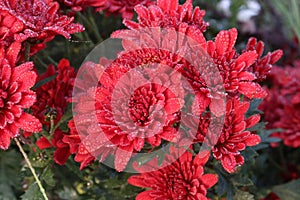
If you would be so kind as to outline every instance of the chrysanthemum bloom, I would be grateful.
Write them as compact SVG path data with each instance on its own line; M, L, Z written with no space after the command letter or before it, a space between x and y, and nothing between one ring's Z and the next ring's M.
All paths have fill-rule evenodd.
M81 163L80 167L80 171L81 170L87 166L95 160L95 158L86 148L83 142L82 141L83 138L80 137L77 131L78 127L80 130L80 127L76 126L75 128L74 120L71 120L68 124L68 126L70 130L70 134L68 135L64 135L63 142L68 145L70 150L69 150L71 154L75 154L74 160L77 162ZM104 157L105 159L105 155L103 155ZM87 125L88 127L88 124L84 124Z
M192 115L188 117L189 121L183 121L184 125L188 127L192 127L192 130L195 130L195 127L198 128L197 133L194 137L194 142L196 143L200 142L201 143L205 142L212 147L213 154L216 159L221 161L222 165L226 171L230 173L234 172L237 166L244 164L244 159L239 153L248 146L254 146L260 142L260 138L258 135L254 134L246 130L259 122L260 118L258 114L250 117L246 119L245 115L249 107L249 102L241 102L239 98L235 97L227 101L226 112L224 119L224 124L222 124L222 130L214 130L219 127L215 124L210 123L223 123L218 121L212 121L212 117L210 113L205 113L200 116L200 123L198 119L200 115ZM222 132L219 136L218 131ZM190 133L191 137L194 133Z
M197 133L194 137L194 143L201 143L206 142L206 146L207 145L212 147L213 154L216 159L221 161L222 165L227 172L231 173L235 171L236 167L244 164L244 159L241 155L240 152L248 146L252 146L256 145L260 142L260 138L258 135L254 134L247 130L259 122L260 118L258 114L250 117L246 119L245 115L249 107L249 102L240 102L240 99L238 97L227 100L226 114L224 118L224 123L221 130L214 130L220 128L215 124L210 123L223 123L216 120L213 122L211 113L205 113L201 115L199 120L199 115L194 114L189 116L188 120L182 123L193 130L198 127ZM192 138L194 134L189 132ZM218 131L222 131L219 136Z
M149 6L147 7L143 5L138 5L134 8L138 15L138 23L125 18L124 23L128 28L136 30L141 29L148 27L173 28L178 32L185 33L191 37L190 33L191 34L197 32L204 32L209 24L203 20L203 16L205 15L205 11L197 7L193 9L192 0L187 0L184 5L179 5L178 0L158 0L156 5Z
M5 149L9 147L10 142L10 138L16 137L20 133L20 129L29 132L37 132L41 131L42 126L38 119L27 113L25 113L23 109L26 109L33 105L36 100L36 96L34 92L29 89L34 85L37 76L33 69L34 65L30 62L24 63L16 67L16 59L21 47L21 43L14 43L5 51L3 47L0 48L0 148Z
M176 125L180 119L180 115L179 111L181 107L178 97L181 93L181 84L180 77L171 73L173 69L161 70L154 70L147 66L136 71L134 70L128 73L130 69L143 65L144 60L138 57L145 55L134 52L130 52L129 54L121 56L107 69L100 79L101 86L97 88L95 100L95 106L98 124L99 122L104 135L102 139L104 141L108 140L117 147L115 158L115 168L119 171L123 170L134 152L138 152L142 150L146 142L153 147L159 146L163 140L170 141L176 136L178 127ZM150 81L147 77L151 77ZM155 83L151 82L155 79Z
M58 0L58 1L63 3L67 6L71 7L73 11L79 12L84 10L84 9L88 7L92 7L96 8L104 5L106 1L107 0Z
M251 68L247 70L250 71L254 74L256 78L255 79L256 82L259 82L265 79L270 72L272 68L272 65L276 63L282 56L283 54L282 50L277 50L273 52L268 52L265 56L261 58L262 55L264 50L264 44L262 41L258 41L258 43L256 38L250 38L248 41L246 48L244 52L250 51L254 51L257 53L258 57L254 64L249 67Z
M300 147L300 110L299 112L300 104L300 61L294 63L294 67L288 66L284 68L275 67L272 71L270 76L270 80L272 84L272 88L268 90L269 95L264 100L260 106L260 108L264 113L264 120L268 122L267 127L269 129L282 129L282 131L272 134L272 137L276 137L282 139L285 145L290 146L295 148Z
M39 76L37 82L42 81L46 79L50 79L51 80L36 89L37 98L40 99L32 107L32 111L35 116L45 125L49 125L49 115L54 115L54 123L56 124L61 118L64 114L67 106L72 95L73 83L76 75L74 69L70 64L70 63L67 59L63 59L58 63L57 70L53 64L48 66L47 71L43 74Z
M50 122L52 119L55 125L60 121L65 112L70 99L72 94L73 84L75 76L74 68L70 66L69 60L62 59L59 63L56 70L53 64L49 66L45 74L41 75L37 80L40 81L53 78L54 79L37 88L36 91L38 100L32 107L32 111L33 115L37 117L44 125L50 131ZM70 154L69 149L69 145L62 142L63 136L68 133L61 132L58 127L54 134L51 143L46 138L42 137L36 142L40 149L49 148L53 146L57 149L54 155L54 159L56 163L60 164L64 164Z
M67 133L62 132L60 129L57 129L53 134L51 142L46 138L44 137L42 137L38 140L37 140L36 144L41 150L53 147L57 148L56 149L54 153L53 158L55 162L56 163L61 165L65 164L65 163L71 154L70 149L68 144L63 142L62 140L64 136L69 134Z
M0 1L0 7L1 15L0 20L4 26L2 32L9 28L10 30L7 35L2 33L2 39L10 43L14 41L22 42L26 40L35 42L40 41L40 42L52 40L56 35L61 35L68 39L70 38L70 34L83 31L84 29L82 25L73 23L74 18L59 14L59 4L50 0L19 0L15 1L11 0L6 0L4 1Z
M139 4L147 6L153 4L153 0L100 0L105 3L102 5L96 8L97 11L105 11L109 14L115 14L113 15L121 14L122 18L130 19L133 17L134 11L134 7Z
M263 69L267 68L270 69L271 65L277 61L283 55L281 50L269 54L260 61L260 57L263 51L263 43L259 43L256 47L252 40L246 49L240 56L236 51L234 47L237 37L237 30L234 28L227 31L221 31L216 37L215 42L209 41L208 40L206 48L209 55L213 58L215 63L218 67L223 78L225 90L229 93L230 96L238 96L241 94L245 95L248 99L258 98L262 98L266 96L266 93L263 89L258 83L263 77L267 72ZM257 78L256 73L258 76Z
M239 98L232 98L227 103L225 120L223 129L220 136L219 135L218 141L214 146L212 150L214 156L217 160L221 160L221 163L223 167L227 172L231 173L235 171L236 167L244 164L244 159L240 153L243 150L248 146L252 146L256 145L260 143L260 138L258 135L254 134L247 130L259 122L261 116L257 114L246 119L245 115L250 105L249 102L241 102ZM209 139L213 140L216 138L213 138L215 133L213 132L211 136L207 135L206 137L212 137Z
M210 154L208 153L204 156L197 155L193 160L192 153L186 151L179 159L166 167L152 172L142 173L138 175L131 176L127 181L132 185L144 188L152 188L137 195L136 200L159 200L157 199L172 200L174 199L179 200L197 200L201 199L206 200L207 189L211 188L218 180L216 175L212 174L204 174L204 166L208 159ZM157 159L150 161L149 165L157 164ZM166 160L174 154L174 153L171 147L171 154L166 156Z

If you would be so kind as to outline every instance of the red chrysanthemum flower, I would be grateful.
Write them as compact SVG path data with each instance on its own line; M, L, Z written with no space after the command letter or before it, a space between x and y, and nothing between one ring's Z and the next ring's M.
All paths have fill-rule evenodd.
M37 88L36 91L38 100L32 107L32 113L43 123L45 127L50 130L50 120L54 120L53 121L55 125L60 121L65 112L70 98L72 94L73 84L75 76L74 68L70 66L69 60L62 59L59 63L56 70L53 64L49 66L45 74L41 75L38 79L40 81L53 78L54 79ZM57 148L54 154L54 158L55 162L61 165L65 163L70 154L69 145L62 142L64 135L69 134L62 132L58 127L54 133L53 138L50 143L45 137L41 137L37 142L37 146L41 149L53 147Z
M137 195L136 200L156 200L160 199L167 200L174 200L172 199L181 200L206 200L207 189L212 187L218 180L216 175L212 174L204 174L204 170L203 167L207 161L210 154L207 152L205 156L201 154L197 155L193 160L192 153L186 151L179 159L166 167L153 172L142 173L138 175L131 176L128 180L129 183L135 186L146 188L152 188L149 190L147 190ZM171 154L166 156L165 160L168 160L169 157L174 156L175 152L170 148ZM157 159L153 159L155 160L150 161L149 166L157 164ZM145 166L141 166L141 168Z
M178 0L158 0L156 5L149 6L147 7L142 5L138 5L134 8L138 15L138 23L127 19L124 20L124 25L131 29L142 29L148 27L175 28L175 30L180 32L190 34L190 30L204 32L209 24L203 20L203 16L205 15L205 11L197 7L193 9L192 0L187 0L185 4L179 5Z
M159 146L163 140L170 141L175 138L177 131L176 123L180 120L180 115L179 111L181 107L178 97L181 93L181 84L180 77L172 74L172 69L157 71L159 70L149 67L141 68L133 73L127 73L131 69L143 65L144 60L140 59L139 56L143 57L143 55L135 52L131 52L120 57L110 65L100 79L101 86L97 88L95 100L95 105L97 120L101 125L101 128L106 137L101 139L111 141L117 148L115 156L115 166L118 171L122 171L131 157L133 152L139 152L144 147L145 142L151 145L152 147ZM147 78L151 76L151 80L157 80L153 83ZM175 95L173 91L179 92ZM120 84L117 88L117 83ZM142 83L144 84L137 86Z
M69 39L71 34L85 30L82 25L73 23L74 19L58 13L59 8L59 4L50 0L19 0L15 1L11 0L4 0L0 2L0 9L1 13L0 21L4 26L0 33L2 37L8 44L14 41L22 42L26 40L33 39L36 41L48 41L52 39L57 35L61 35ZM8 34L3 32L8 29L9 29Z
M205 113L200 115L194 114L189 116L188 121L184 121L183 124L188 127L195 131L197 127L198 128L196 136L193 132L189 132L190 137L194 138L194 143L201 143L206 142L206 145L212 146L213 155L217 160L221 160L222 165L226 171L230 173L234 172L237 166L244 164L244 159L241 155L240 152L248 146L252 146L257 145L260 141L260 136L253 134L249 131L246 130L252 127L260 121L260 115L254 115L246 119L245 120L245 115L249 107L249 102L241 102L238 97L227 100L226 113L224 117L224 123L217 119L213 121L210 113ZM208 129L211 132L208 136ZM218 124L222 125L222 129ZM218 134L219 130L222 133Z
M71 120L68 124L68 126L70 130L70 134L68 135L64 135L63 142L68 145L70 150L69 150L71 154L75 154L74 160L77 162L81 163L80 167L80 171L95 160L95 158L86 148L84 144L81 139L82 139L77 132L78 126L75 127L74 120ZM104 157L106 156L104 155L103 155Z
M29 114L24 112L23 109L30 108L36 100L36 96L34 92L29 89L35 84L36 74L33 70L34 65L30 62L24 63L18 66L15 66L17 57L21 47L21 43L14 43L7 49L6 53L3 47L0 50L0 148L5 149L9 147L10 142L10 138L16 137L20 133L20 129L30 132L38 132L41 130L42 126L38 119Z
M260 143L260 138L258 135L254 134L247 130L259 122L260 118L259 114L254 115L246 119L245 118L246 113L250 105L250 102L241 102L239 98L233 98L235 99L230 99L227 103L225 120L223 129L219 137L217 142L212 149L214 157L218 160L220 160L223 167L227 172L231 173L235 171L236 167L244 164L244 159L240 153L240 151L244 150L247 146L252 146L256 145Z
M67 59L63 59L58 63L57 70L53 64L49 65L46 72L38 77L37 83L46 79L53 79L41 86L36 89L37 98L40 99L32 107L32 111L35 116L45 125L49 126L48 112L52 112L54 116L54 122L55 124L60 121L61 118L64 114L67 106L72 95L72 92L75 76L76 75L74 69L70 64L70 63Z
M115 14L113 15L121 14L122 16L122 18L131 19L133 16L134 12L134 8L135 6L140 4L141 5L149 6L149 5L153 4L153 0L102 0L103 3L104 4L96 8L97 11L105 11L109 14Z
M73 11L79 12L82 11L88 7L94 7L96 8L104 5L106 1L107 0L58 0L58 1L63 3L67 6L71 7Z
M260 108L264 113L264 120L268 122L267 127L269 129L275 129L279 128L283 131L272 134L272 137L276 137L282 139L285 145L290 146L295 148L300 147L300 108L300 61L294 63L294 67L288 66L284 68L275 67L272 71L270 76L270 80L272 84L272 88L268 90L269 95L264 100L260 106Z
M250 51L254 51L257 53L258 57L254 64L249 67L251 68L247 70L250 71L254 74L256 78L255 79L256 82L259 82L265 79L270 72L273 64L274 64L281 58L283 54L282 50L277 50L273 52L268 52L264 57L260 58L262 56L264 49L264 44L261 40L257 42L256 38L250 38L246 47L245 52Z
M237 37L237 31L235 28L227 31L221 31L216 37L215 42L209 41L207 42L207 46L206 48L209 55L213 58L215 63L219 69L224 82L224 89L228 92L230 96L237 96L240 94L246 95L245 96L250 99L257 98L262 98L266 96L266 93L263 89L257 82L260 81L267 72L263 69L267 68L270 69L271 65L277 61L282 55L281 49L273 53L269 53L267 56L260 60L259 56L261 56L263 49L263 42L258 44L256 50L252 40L246 50L240 55L235 51L234 47ZM255 77L257 73L258 77Z

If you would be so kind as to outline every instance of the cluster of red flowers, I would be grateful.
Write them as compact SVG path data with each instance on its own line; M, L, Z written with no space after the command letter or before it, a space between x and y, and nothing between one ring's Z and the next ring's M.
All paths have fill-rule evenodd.
M42 116L44 113L39 111L47 106L51 107L50 101L54 101L61 106L65 108L65 106L60 98L64 98L64 96L53 93L47 88L42 87L38 92L44 89L51 95L43 95L40 99L40 93L37 98L36 93L30 90L36 83L37 75L34 69L34 64L31 62L25 62L20 65L16 64L25 60L24 55L25 48L29 47L31 54L43 48L45 43L51 40L57 35L61 35L69 39L71 34L85 30L82 25L73 23L74 19L58 13L59 4L49 0L28 0L24 1L0 0L0 57L1 86L0 113L0 148L7 149L10 143L10 139L17 136L22 133L27 136L34 132L38 132L42 130L42 123L46 126L50 124L44 120ZM33 113L34 117L23 110L32 107L35 112ZM57 78L63 80L71 76L68 74L62 74ZM50 66L47 72L54 75L53 66ZM33 105L38 97L39 106ZM59 115L64 114L62 110L57 109ZM56 88L61 89L64 85ZM43 79L43 77L37 79Z
M300 105L300 61L295 61L293 66L286 66L284 69L280 67L274 67L271 72L269 79L273 86L268 90L268 96L264 100L260 107L264 114L264 120L268 122L267 127L269 129L283 129L271 135L275 137L282 139L285 145L290 146L295 148L300 147Z
M102 154L101 161L105 158L109 152L115 154L115 168L119 171L124 170L131 157L136 153L141 151L147 142L152 148L162 145L160 144L164 141L174 142L178 129L177 125L180 121L180 110L182 105L174 100L174 94L168 90L170 80L173 85L178 85L175 78L170 78L172 73L165 71L156 72L155 80L162 84L147 84L136 88L133 81L144 82L149 77L154 77L149 70L139 69L133 77L127 76L130 70L139 67L156 63L168 65L171 69L175 69L187 78L195 90L199 101L194 101L193 108L199 108L201 112L210 107L213 114L218 113L221 106L209 94L209 89L200 74L195 73L192 66L181 57L164 50L168 48L168 43L163 43L163 38L160 38L165 49L145 48L135 51L134 42L127 42L129 34L131 39L140 37L134 33L150 28L162 28L175 30L193 39L200 45L202 50L209 56L220 72L227 99L225 115L225 123L220 136L212 148L213 155L217 160L221 160L222 165L227 172L231 173L235 171L237 167L245 162L240 152L248 146L254 146L260 142L259 136L247 130L259 122L261 116L255 115L248 118L245 117L252 99L266 97L267 93L258 83L265 78L272 66L283 54L279 50L262 57L264 47L262 42L257 42L254 38L250 39L245 50L240 55L234 48L237 37L237 30L233 29L226 31L221 31L216 37L215 41L207 41L203 34L208 24L202 18L205 13L198 8L193 9L191 0L180 6L177 1L161 0L149 7L139 5L135 7L138 17L138 22L124 20L124 24L131 30L119 30L112 34L112 38L122 38L125 50L118 58L107 66L99 81L99 85L95 90L86 92L86 96L81 97L76 107L79 127L85 129L84 140L88 139L89 144L80 153L80 145L76 145L77 156L86 159L85 164L93 160L87 150L96 155ZM205 179L201 180L202 172L180 176L181 173L187 173L187 168L181 167L195 165L202 169L205 162L193 163L191 154L187 160L180 159L169 166L158 171L144 173L140 170L141 174L130 178L128 182L141 187L152 187L149 191L141 193L137 198L154 199L162 196L168 199L181 198L197 199L206 194L206 189L210 187L216 182L215 177L208 185ZM200 130L195 141L202 143L205 136L210 120L200 115L195 116L205 130ZM89 113L93 111L95 109L95 118L101 126L101 131L105 134L99 137L95 130L100 130L91 125ZM165 113L150 110L155 105L159 105ZM121 93L131 95L129 102L122 99ZM89 108L87 98L97 102ZM186 179L190 180L192 185L182 185ZM118 83L122 81L122 90L117 90ZM150 127L155 134L151 135L146 129ZM161 43L154 39L148 43L155 44ZM140 132L135 127L143 127L144 132ZM179 192L171 191L167 188L177 188ZM173 179L165 174L176 174ZM74 130L74 123L72 122L69 127ZM161 182L152 177L161 177ZM117 122L123 121L121 128ZM113 150L109 150L108 145L113 146ZM74 131L73 140L78 133ZM114 100L113 95L117 95L118 99ZM134 121L133 125L129 125L129 121ZM162 116L166 121L159 120ZM197 109L192 112L199 113ZM83 140L80 144L86 144ZM157 185L154 189L152 185Z
M63 137L68 134L60 130L59 127L55 127L56 129L52 131L53 127L60 122L66 110L68 104L72 95L73 85L74 80L75 76L74 68L70 66L69 60L63 59L58 63L57 70L55 69L54 65L49 65L46 72L39 77L38 81L39 81L56 76L53 80L48 82L40 87L37 88L36 91L38 101L32 106L32 111L33 115L37 117L44 125L44 129L53 134L51 142L46 139L46 137L41 137L37 142L37 146L41 149L49 148L53 146L57 149L54 154L54 161L59 164L64 164L68 158L70 154L70 150L69 146L62 141Z
M245 117L252 99L267 97L267 92L259 84L268 74L273 64L283 55L280 50L270 53L263 57L264 45L261 41L257 42L255 38L250 39L245 50L239 54L234 47L238 34L236 29L225 30L218 33L214 41L206 39L203 33L209 24L203 20L205 11L193 7L192 0L188 0L181 6L177 0L159 0L155 3L149 0L89 0L85 1L81 0L0 0L0 148L7 149L12 138L23 132L28 137L34 132L40 132L43 126L43 135L36 143L40 149L55 147L54 161L63 166L71 154L75 154L75 161L81 162L81 170L101 155L100 162L110 154L115 154L114 164L117 171L123 171L134 154L143 151L146 144L153 149L165 143L181 141L182 137L179 125L181 121L185 86L180 78L185 77L195 93L195 98L187 110L191 110L192 114L188 122L183 121L183 126L197 126L198 130L191 143L203 143L207 137L211 144L211 152L206 151L194 156L188 151L179 156L176 147L170 147L170 155L165 156L166 161L179 157L175 162L154 172L144 172L143 168L149 165L158 166L157 158L152 160L144 166L134 166L141 174L130 177L128 182L133 185L150 189L139 194L136 199L206 199L207 189L217 183L217 176L212 174L204 174L204 166L212 153L214 158L221 161L223 168L229 173L235 172L237 167L244 164L244 159L241 153L248 146L253 146L260 143L260 137L248 130L260 121L260 115ZM68 60L62 59L55 70L55 65L49 65L46 72L37 78L33 63L29 62L17 65L24 60L24 50L29 46L32 54L44 47L44 45L58 34L70 39L70 34L83 31L83 26L73 23L74 19L60 13L58 2L63 3L76 11L81 11L90 6L98 10L113 14L121 14L124 19L124 25L130 30L120 30L113 33L111 37L123 39L124 52L119 53L116 60L100 64L86 63L87 69L82 82L78 81L76 86L80 94L71 100L76 73ZM262 107L265 112L265 119L270 122L268 128L281 128L285 131L273 135L283 139L286 145L300 147L300 94L299 70L300 63L296 63L294 68L287 68L287 72L279 68L274 69L271 76L274 87L268 91L269 95ZM194 55L189 46L188 39L182 39L178 33L194 40L201 51L213 64L219 72L224 90L222 94L212 90L203 77L214 75L205 74L205 70L198 72L193 64L184 59L184 54L190 53L192 58L200 57L199 51ZM160 28L170 30L171 37L164 38L155 36L147 38L152 45L162 44L162 49L149 46L136 50L135 42L128 42L128 37L136 41L139 33L152 28L156 30ZM212 116L224 113L224 125L219 136L211 135L208 130ZM69 133L65 132L59 127L70 100L77 115L68 123ZM51 80L37 88L35 92L30 90L36 82L36 81ZM138 14L138 22L131 21L134 9ZM23 111L31 107L32 116ZM175 48L177 44L178 53L167 51ZM159 64L169 67L156 69ZM193 144L188 146L193 152Z
M194 11L186 8L192 8L191 1L187 1L184 5L178 5L178 2L165 0L166 1L158 1L157 5L148 8L140 6L136 7L139 17L139 23L137 23L125 20L125 25L134 30L142 30L146 27L152 27L152 23L146 23L153 20L157 27L162 26L162 28L175 28L193 38L197 38L197 42L201 45L203 50L211 57L221 74L228 100L224 128L220 138L213 150L216 158L221 159L224 167L228 172L233 172L236 166L244 163L243 159L239 152L247 146L252 146L258 144L260 140L259 136L250 133L246 129L256 124L260 119L258 115L253 116L246 120L244 118L249 106L249 100L256 98L262 98L266 96L266 92L257 82L261 80L266 75L267 71L282 55L282 51L277 51L268 54L264 57L260 58L263 51L263 42L257 43L255 39L250 39L245 51L240 55L235 51L234 46L237 36L237 30L221 31L216 37L215 41L207 41L202 33L206 23L198 19L204 15L197 7ZM177 63L183 65L177 60L175 62L165 56L161 58L162 53L148 50L144 50L139 57L131 55L135 62L131 63L129 57L126 61L130 68L143 64L147 64L147 62L173 63L173 69ZM194 71L190 70L190 72L183 71L192 84L197 84L194 88L198 87L198 91L207 89L206 85L201 78L201 74L196 77ZM202 102L195 102L201 105L204 109L199 110L204 111L208 105L213 110L218 110L218 105L211 105L215 102L220 103L217 101L213 101L206 95L200 93ZM130 31L122 30L114 33L112 36L126 40ZM145 63L138 63L146 60L140 58L144 55L148 56ZM245 95L244 102L241 102L240 95ZM155 23L156 20L161 20L160 23ZM193 21L200 21L200 25ZM114 76L111 80L119 78ZM147 12L156 14L148 15ZM173 111L174 113L179 111L179 109ZM182 69L190 68L187 66ZM127 45L125 48L130 49ZM184 31L181 27L185 27ZM153 59L149 59L152 55ZM118 143L124 145L125 143Z

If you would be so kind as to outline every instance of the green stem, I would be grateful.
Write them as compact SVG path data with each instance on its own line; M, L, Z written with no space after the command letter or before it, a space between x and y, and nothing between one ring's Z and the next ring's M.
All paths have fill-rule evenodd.
M29 42L25 42L25 55L24 56L25 62L28 62L30 59L30 50L31 46Z
M50 117L50 130L49 133L51 137L54 133L55 129L54 121L54 117L52 114Z
M14 138L14 139L16 143L19 148L19 149L25 160L28 166L36 181L40 190L40 191L42 194L45 200L48 200L48 198L46 194L45 190L42 185L33 167L32 166L32 165L27 155L22 147L22 146L17 138Z

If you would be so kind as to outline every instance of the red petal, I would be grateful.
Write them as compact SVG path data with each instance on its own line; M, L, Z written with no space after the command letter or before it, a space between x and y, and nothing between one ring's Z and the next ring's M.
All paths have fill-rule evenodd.
M11 44L6 53L6 56L11 66L14 66L16 64L17 60L17 58L19 54L21 47L21 43L17 42L13 42L15 43Z
M36 141L36 144L41 150L52 147L52 145L48 140L47 138L43 137L40 138L40 139Z
M200 151L196 157L194 159L194 163L198 165L204 166L208 160L210 156L210 151L206 150L201 150L203 151Z
M10 136L8 132L6 132L8 131L4 129L0 129L0 148L4 150L8 149L8 148L10 144Z
M158 0L157 3L158 6L164 11L176 11L178 8L178 1L176 0L177 1L173 0Z
M252 127L257 124L260 120L260 116L261 115L258 114L254 115L246 119L246 124L247 122L246 128L248 128Z
M257 59L257 55L255 51L249 51L251 52L246 52L239 56L236 61L236 65L235 70L240 72L241 71L253 64ZM244 68L240 68L237 66L243 66L239 64L244 63L245 63L245 64Z
M17 77L17 82L20 83L18 90L20 92L24 91L28 91L31 87L33 87L36 82L37 74L33 71L29 71L31 72L27 72L23 74L23 75L18 78Z
M249 135L245 141L245 144L248 146L254 146L260 143L261 141L260 137L258 135L252 134L250 136Z
M54 160L57 164L62 165L64 165L65 164L67 160L70 155L70 152L68 147L64 148L60 148L55 151L54 156Z
M253 81L256 77L253 73L244 71L238 74L238 79L241 81Z
M230 155L223 155L221 161L221 163L224 169L229 173L233 173L235 171L236 163L235 157L233 155L229 154Z
M30 71L34 66L32 62L27 62L23 64L15 68L14 68L12 76L12 80L16 80L20 77L24 76L24 74Z
M240 82L238 91L242 94L243 94L247 97L251 99L254 98L263 98L267 96L267 94L265 90L257 83L251 82Z
M20 100L19 104L21 107L22 108L28 108L33 105L36 101L36 96L35 92L31 91L26 91L28 92L23 92L23 95L21 101Z
M281 50L276 50L276 51L272 53L271 58L270 64L273 64L279 60L283 55L283 51Z
M211 104L209 105L211 112L217 117L221 117L219 116L225 115L226 111L226 104L225 99L214 99L214 97L211 101Z
M215 43L216 49L217 54L221 56L222 56L227 52L231 51L233 48L236 41L237 35L237 30L234 28L227 31L224 30L219 33L216 37Z
M133 149L132 145L122 149L120 148L119 147L116 151L115 158L115 167L118 172L120 172L124 170L131 157Z
M6 118L4 113L0 113L0 130L4 128L5 127L7 123Z
M216 184L218 181L218 177L216 175L212 174L206 174L201 177L202 181L202 183L207 187L205 188L209 188Z
M144 181L144 178L140 175L135 175L128 178L128 183L135 186L139 187L143 187L146 188L150 186Z
M38 119L31 115L27 113L23 113L20 118L16 121L16 125L21 129L28 132L38 132L42 130L42 125L39 121Z
M140 193L136 196L136 200L153 200L154 199L151 195L151 191L147 190L149 191L145 191Z

